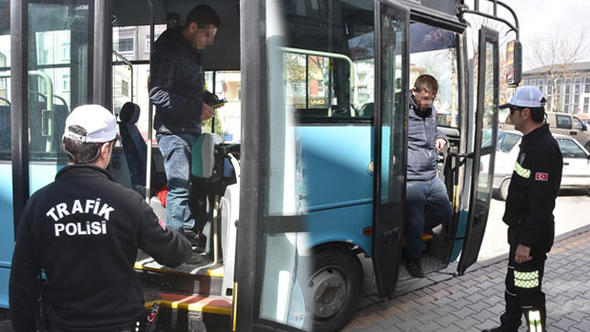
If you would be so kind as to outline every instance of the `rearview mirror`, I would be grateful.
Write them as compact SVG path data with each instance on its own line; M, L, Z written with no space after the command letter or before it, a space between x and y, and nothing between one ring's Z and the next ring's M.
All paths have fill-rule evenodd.
M520 42L521 41L513 40L508 42L506 46L506 65L508 69L506 76L506 80L507 84L511 85L516 86L520 83L522 74L522 46Z

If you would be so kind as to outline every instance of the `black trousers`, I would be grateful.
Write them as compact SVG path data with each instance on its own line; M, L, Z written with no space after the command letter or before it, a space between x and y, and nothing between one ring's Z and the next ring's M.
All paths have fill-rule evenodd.
M505 312L501 317L501 325L503 331L517 331L521 323L521 318L523 313L529 325L529 313L532 311L539 311L541 323L545 331L546 314L545 301L545 295L542 291L542 283L545 261L547 256L545 250L539 250L531 249L532 260L521 264L515 263L515 257L516 245L511 245L510 248L508 268L505 283L506 284L505 297L506 305Z

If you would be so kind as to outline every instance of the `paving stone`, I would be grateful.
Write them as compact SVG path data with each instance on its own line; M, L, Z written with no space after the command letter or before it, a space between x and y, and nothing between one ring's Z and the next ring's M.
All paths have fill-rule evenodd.
M484 328L496 327L499 323L499 316L504 312L504 282L507 260L491 264L472 268L464 275L451 278L448 273L432 274L423 279L403 281L411 287L392 301L365 300L359 313L344 331L381 331L426 332L430 331L461 332L480 331ZM547 296L547 326L550 331L571 331L590 332L590 232L585 232L556 243L546 263L543 288ZM524 323L519 331L527 330ZM446 269L451 272L454 266Z
M575 321L570 319L566 317L562 317L554 326L555 326L562 329L566 331L568 331L570 326L575 325L576 323Z
M472 314L476 313L468 307L464 307L459 310L454 312L452 312L452 314L460 319L464 319Z

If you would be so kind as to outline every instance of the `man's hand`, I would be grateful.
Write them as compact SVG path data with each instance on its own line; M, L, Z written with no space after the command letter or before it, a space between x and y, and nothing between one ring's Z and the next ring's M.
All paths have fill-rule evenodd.
M446 140L441 138L440 138L435 141L435 144L437 151L441 151L444 147L446 144Z
M533 258L530 256L530 252L531 248L523 245L519 244L516 249L515 256L515 262L519 264L524 263L531 260Z
M202 108L200 119L203 120L203 121L213 117L215 114L215 112L213 108L205 103L203 103Z

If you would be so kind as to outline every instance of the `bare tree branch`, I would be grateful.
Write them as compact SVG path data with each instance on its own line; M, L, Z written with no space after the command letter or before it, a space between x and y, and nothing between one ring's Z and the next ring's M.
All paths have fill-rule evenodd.
M551 81L552 90L549 99L549 111L561 110L561 100L557 82L561 79L570 74L576 63L582 60L586 52L585 41L585 31L581 29L578 37L571 38L565 37L558 33L547 39L542 40L537 37L533 38L530 44L532 49L532 56L528 59L532 65L546 75Z

